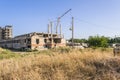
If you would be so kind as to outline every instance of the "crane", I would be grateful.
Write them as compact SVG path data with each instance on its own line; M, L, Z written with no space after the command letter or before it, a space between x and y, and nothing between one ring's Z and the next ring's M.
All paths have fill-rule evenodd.
M64 16L73 9L70 9L68 10L63 14L59 17L57 19L56 32L57 35L58 33L58 28L60 21L60 19Z

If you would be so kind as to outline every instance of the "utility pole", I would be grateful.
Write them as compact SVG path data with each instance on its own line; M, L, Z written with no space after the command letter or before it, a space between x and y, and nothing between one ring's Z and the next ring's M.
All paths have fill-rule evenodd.
M50 25L48 23L48 39L49 37L50 29Z
M74 17L72 17L72 49L74 46Z
M53 39L52 28L52 22L50 22L51 32L51 47L52 49Z
M62 32L61 23L60 26L60 39L62 36Z
M52 37L52 22L50 22L51 32L51 39Z
M115 43L117 43L117 36L115 34Z

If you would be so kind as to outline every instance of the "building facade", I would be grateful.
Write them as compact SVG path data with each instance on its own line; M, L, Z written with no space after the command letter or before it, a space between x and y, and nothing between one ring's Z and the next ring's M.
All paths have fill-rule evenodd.
M2 40L2 27L0 27L0 40Z
M51 48L55 47L66 46L66 40L60 35L55 34L41 33L34 32L32 33L26 34L14 37L15 38L4 39L0 40L0 47L6 48L17 49L33 49L31 50L38 49Z
M8 25L6 25L6 26L2 28L1 26L0 29L0 40L6 40L12 38L12 26Z

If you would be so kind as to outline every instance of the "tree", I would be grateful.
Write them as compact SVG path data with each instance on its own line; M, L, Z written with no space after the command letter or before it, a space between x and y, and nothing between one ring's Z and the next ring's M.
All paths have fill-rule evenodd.
M109 44L118 43L120 43L120 37L117 37L113 38L109 38Z
M108 42L109 38L103 36L99 37L101 36L90 36L88 40L88 43L90 47L108 47L109 46Z

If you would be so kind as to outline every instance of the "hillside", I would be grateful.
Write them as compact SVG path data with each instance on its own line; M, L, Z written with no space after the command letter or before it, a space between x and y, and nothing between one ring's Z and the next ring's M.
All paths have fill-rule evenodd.
M4 59L0 60L0 80L116 80L120 79L120 60L119 56L114 57L112 53L112 49L88 49L82 50L76 49L62 48L60 49L55 49L51 50L32 53L29 55L22 57L13 57L8 59ZM11 54L13 54L12 52Z

